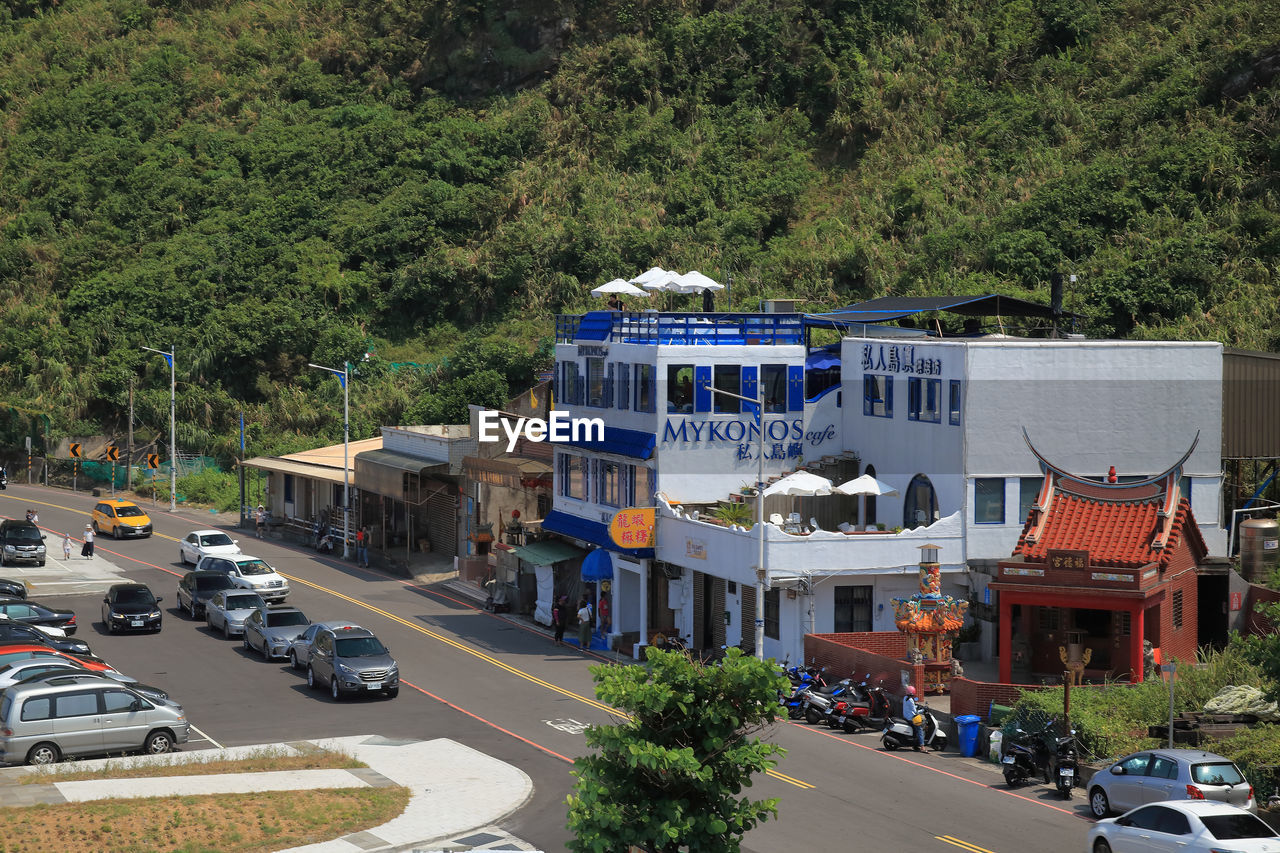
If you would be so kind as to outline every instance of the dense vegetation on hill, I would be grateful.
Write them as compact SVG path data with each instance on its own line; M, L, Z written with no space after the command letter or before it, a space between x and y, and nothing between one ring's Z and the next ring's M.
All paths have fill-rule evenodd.
M370 435L379 423L459 419L467 401L497 403L545 359L549 315L590 305L589 288L656 264L734 278L734 306L750 307L761 294L797 296L816 309L886 294L1002 292L1041 299L1055 268L1080 276L1067 301L1096 334L1208 338L1264 350L1280 345L1280 77L1280 10L1274 0L978 0L974 1L790 0L357 3L350 0L0 0L0 401L48 413L56 435L121 424L131 378L137 378L139 422L159 430L167 420L167 365L138 347L177 345L180 446L229 456L241 407L260 453L340 437L340 389L306 363L360 363L353 394L353 436ZM25 424L11 422L6 439L19 442Z

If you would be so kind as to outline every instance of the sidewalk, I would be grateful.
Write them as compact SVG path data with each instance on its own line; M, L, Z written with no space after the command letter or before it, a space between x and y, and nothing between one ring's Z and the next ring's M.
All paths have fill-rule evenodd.
M349 754L368 765L368 769L342 769L133 778L23 784L21 778L41 771L26 767L0 769L0 800L8 806L181 795L201 795L279 790L403 786L411 791L410 801L401 816L373 829L294 849L289 853L346 853L388 851L534 850L494 825L528 801L533 788L530 778L517 768L451 740L409 741L370 736L354 736L323 740L187 752L76 762L74 770L92 770L108 764L131 766L190 763L247 756L266 750L296 754L317 747Z

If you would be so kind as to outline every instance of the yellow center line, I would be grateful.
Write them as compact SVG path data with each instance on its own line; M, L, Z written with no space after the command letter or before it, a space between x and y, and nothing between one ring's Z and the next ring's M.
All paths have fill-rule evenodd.
M81 510L50 502L34 500L24 500L11 495L2 495L5 499L30 506L34 505L64 510L73 514L77 514L88 517L92 517L92 512ZM180 540L176 537L170 536L157 532L153 530L153 536L176 542ZM40 524L48 529L46 525Z
M948 835L949 836L935 836L935 839L971 852L972 853L994 853L987 849Z
M509 665L487 654L375 606L300 577L284 573L279 573L290 580L332 595L355 605L379 614L395 622L486 662L527 681L610 714L618 715L630 719L630 715L606 704L558 686ZM801 788L810 789L816 786L770 769L767 775Z

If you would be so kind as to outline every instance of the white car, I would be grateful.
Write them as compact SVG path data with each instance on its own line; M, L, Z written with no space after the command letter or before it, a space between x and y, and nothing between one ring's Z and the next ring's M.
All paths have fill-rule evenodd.
M1099 820L1087 835L1086 853L1217 853L1224 850L1233 853L1280 853L1280 835L1251 812L1229 804L1208 800L1176 800L1141 806L1119 817Z
M210 556L202 558L198 564L196 570L216 571L227 575L235 586L258 593L268 603L278 603L284 601L290 591L289 582L276 572L277 571L262 559L249 555L239 554L224 556Z
M190 533L180 541L180 561L183 565L199 563L201 558L212 555L237 555L241 553L237 540L233 540L227 533L217 530L198 530Z
M7 621L11 621L30 626L35 629L50 637L59 638L65 638L67 635L64 629L53 626L40 625L26 622L9 616L0 612L0 622Z
M267 608L265 602L256 594L238 589L230 589L215 593L205 605L206 624L210 630L220 630L225 638L244 633L245 621L254 611Z

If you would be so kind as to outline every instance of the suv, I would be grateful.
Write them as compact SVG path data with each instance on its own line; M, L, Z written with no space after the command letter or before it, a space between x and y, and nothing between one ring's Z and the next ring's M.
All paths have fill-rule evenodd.
M229 577L233 585L245 589L258 593L267 603L278 603L284 601L290 591L288 581L278 574L274 568L259 558L242 554L233 555L213 555L202 557L197 565L197 571L212 571L219 572Z
M52 678L12 685L0 692L0 763L49 764L59 761L62 757L142 750L150 754L166 753L189 738L189 723L181 706L170 701L153 702L119 683L105 677L96 682L80 677Z
M13 519L0 522L0 566L16 563L29 563L39 566L44 566L46 561L46 548L44 544L45 537L37 526L29 521Z
M118 539L129 537L151 537L153 528L151 520L142 509L132 502L120 500L106 500L96 504L92 513L92 530L99 535L104 531L109 532L113 538Z
M308 686L312 688L326 683L335 702L345 694L379 691L387 698L393 698L398 694L399 680L398 666L388 651L370 630L356 626L346 626L317 630L311 646L307 672Z
M187 573L180 579L177 591L177 604L180 609L185 609L193 620L203 613L207 602L215 593L235 587L230 577L224 573L211 571L192 571Z

